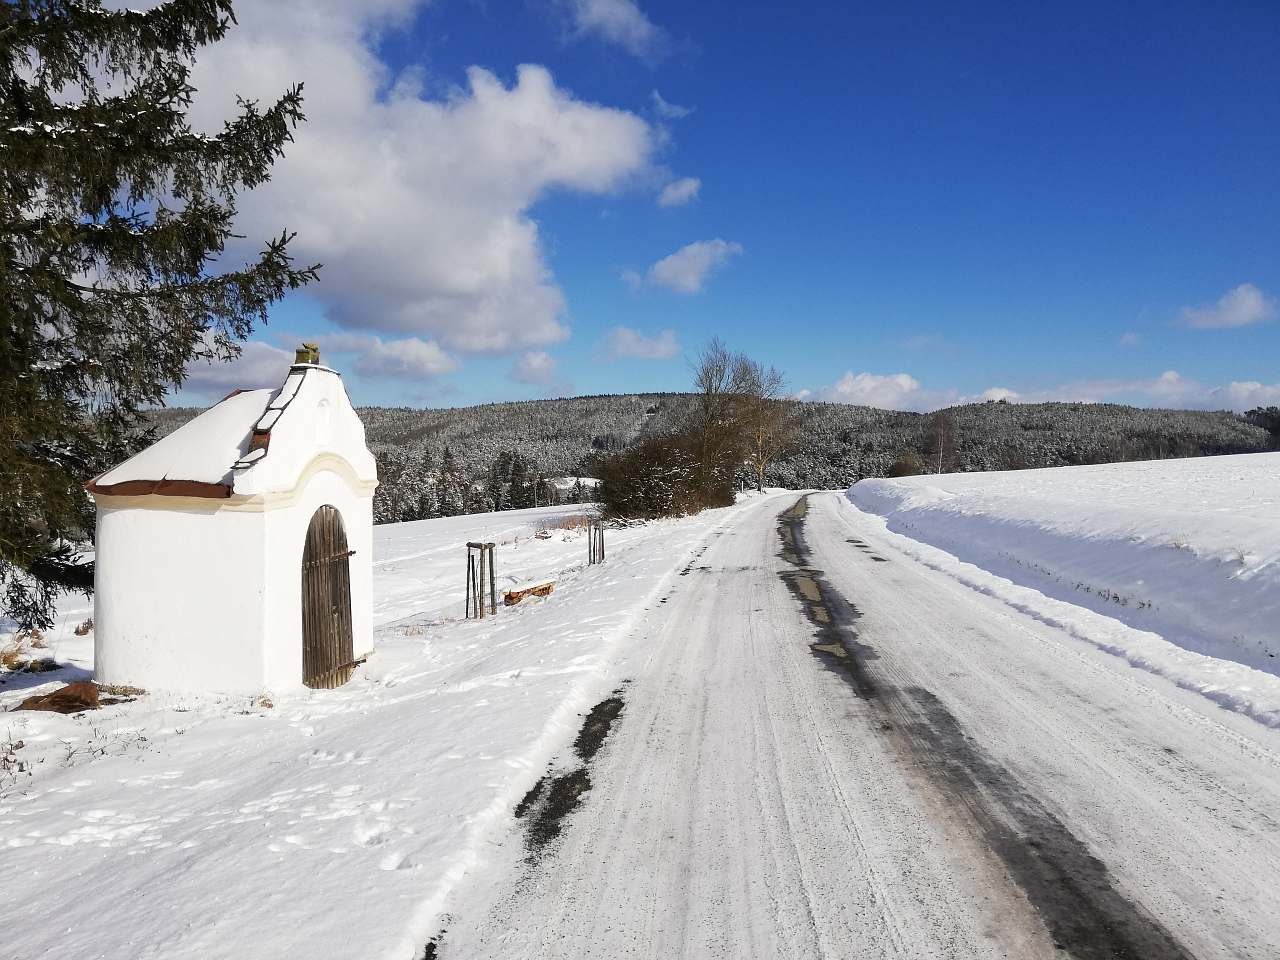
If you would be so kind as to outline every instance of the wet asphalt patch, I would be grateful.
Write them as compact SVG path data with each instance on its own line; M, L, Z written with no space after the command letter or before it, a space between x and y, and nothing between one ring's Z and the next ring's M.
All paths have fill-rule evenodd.
M803 526L809 503L806 496L782 514L778 531L783 545L782 556L796 569L780 572L781 578L796 599L815 630L814 642L810 646L811 652L830 669L844 676L862 699L873 699L877 694L876 685L866 670L865 662L876 657L875 652L858 641L857 622L861 614L854 605L843 598L830 586L822 572L808 565L809 551L804 539Z
M918 710L902 731L915 744L917 757L930 756L929 775L956 796L986 795L983 802L970 807L986 845L998 855L1026 896L1044 920L1055 947L1080 960L1190 960L1191 956L1155 918L1123 896L1114 886L1107 867L1040 800L1028 793L1002 765L985 754L942 703L929 691L913 687L903 692Z
M696 567L697 563L710 545L710 540L715 538L714 535L698 547L689 559L685 566L679 572L679 576L688 576Z
M536 782L515 807L513 816L524 822L528 862L532 863L538 860L546 847L561 834L565 818L581 805L583 796L591 789L590 764L607 739L624 708L623 687L619 687L607 698L596 704L586 715L573 745L573 751L580 763L570 769L557 772L552 768Z
M442 928L438 933L429 939L425 945L421 960L437 960L439 949L443 946L446 930Z
M618 689L614 695L596 704L588 714L573 745L574 752L584 763L592 760L608 736L613 724L621 714L624 704Z
M869 556L870 559L876 562L889 562L886 558L882 557L871 552L872 548L862 540L855 538L850 538L845 541L855 546L860 550Z
M815 629L811 651L828 668L841 675L871 710L872 729L932 783L942 802L961 807L975 825L978 839L999 858L1013 880L1039 915L1055 947L1076 960L1194 960L1191 955L1156 918L1121 894L1105 864L1042 802L1026 790L1005 766L989 756L934 694L918 686L899 689L872 675L876 652L858 638L858 610L831 587L821 571L812 566L804 529L809 503L807 495L779 516L780 556L793 568L779 574Z

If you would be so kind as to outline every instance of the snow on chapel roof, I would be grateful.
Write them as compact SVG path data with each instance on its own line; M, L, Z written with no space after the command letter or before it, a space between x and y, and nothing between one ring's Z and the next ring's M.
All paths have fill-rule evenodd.
M158 494L178 496L230 497L233 486L232 466L243 459L249 451L255 425L281 391L277 389L259 389L234 393L136 455L103 474L86 486L94 494L131 496Z
M280 389L259 389L234 393L143 451L85 485L90 493L101 496L164 496L226 498L236 495L252 496L292 490L307 463L322 455L337 455L349 465L353 482L376 485L376 465L365 444L363 426L351 406L339 373L320 364L314 351L309 360L293 363ZM269 449L279 452L268 457Z

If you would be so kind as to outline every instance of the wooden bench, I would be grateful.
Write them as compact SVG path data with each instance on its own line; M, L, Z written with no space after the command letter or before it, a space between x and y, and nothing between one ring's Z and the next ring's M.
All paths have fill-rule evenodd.
M518 585L504 592L504 606L511 606L515 605L528 596L545 597L554 591L555 580L543 580Z

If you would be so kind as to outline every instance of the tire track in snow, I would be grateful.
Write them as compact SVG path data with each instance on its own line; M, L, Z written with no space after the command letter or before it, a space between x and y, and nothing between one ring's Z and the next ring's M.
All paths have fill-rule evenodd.
M780 574L816 629L811 653L829 669L842 675L880 721L873 730L927 776L943 802L959 807L969 817L983 843L1001 859L1011 877L1041 916L1055 946L1077 960L1193 960L1191 955L1157 919L1119 892L1106 866L1043 803L1026 791L1006 768L984 753L937 697L922 687L885 683L875 651L860 641L857 630L858 609L835 591L821 571L813 567L804 531L809 502L807 494L779 517L781 556L793 569Z

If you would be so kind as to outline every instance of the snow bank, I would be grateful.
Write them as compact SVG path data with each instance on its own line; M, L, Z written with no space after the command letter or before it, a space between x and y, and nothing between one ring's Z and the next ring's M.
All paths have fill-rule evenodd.
M589 568L584 531L564 528L583 507L561 507L382 526L375 530L375 654L348 685L275 700L150 696L80 717L24 713L4 714L0 738L23 741L16 754L31 769L0 788L0 846L4 847L3 896L24 909L5 929L6 956L80 955L113 958L287 956L300 951L353 960L418 956L439 920L440 905L556 751L573 739L583 713L619 679L610 673L638 616L691 550L738 508L609 533L609 562ZM479 621L462 621L464 544L469 538L496 541L498 587L533 577L557 576L557 591ZM57 675L10 675L0 689L0 709L84 672L92 657L91 637L73 637L86 605L74 600L47 641L63 668ZM552 527L550 540L531 536Z
M1280 453L1146 462L1008 472L865 480L848 490L848 499L861 510L883 516L889 529L946 551L955 557L1054 598L1104 614L1192 652L1280 675Z

